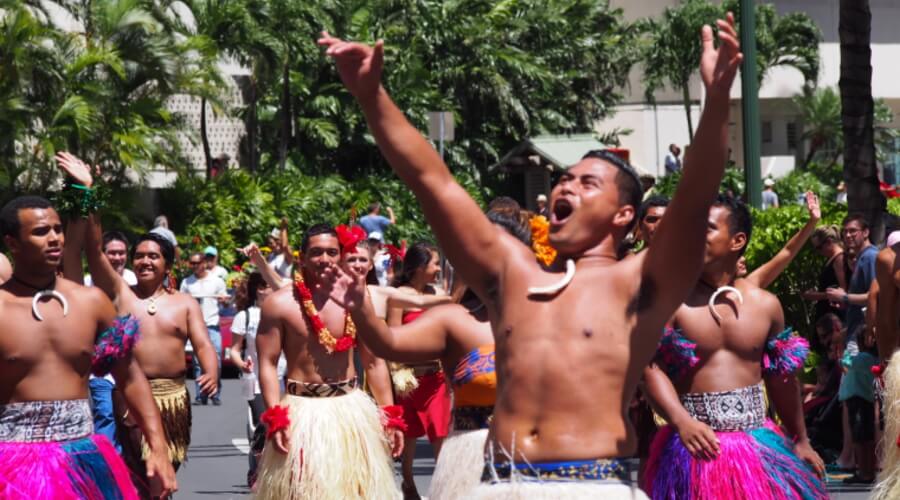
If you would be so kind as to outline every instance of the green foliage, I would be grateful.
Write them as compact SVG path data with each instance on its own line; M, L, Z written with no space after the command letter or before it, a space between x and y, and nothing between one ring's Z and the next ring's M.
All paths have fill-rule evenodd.
M722 182L720 186L720 192L725 193L730 193L737 197L741 197L744 193L745 189L744 172L736 167L733 164L725 169ZM682 176L682 170L673 174L669 174L658 179L654 189L657 194L671 198L674 194Z
M254 175L242 170L229 171L208 182L194 176L182 175L173 188L161 193L161 207L179 207L175 210L164 210L185 251L199 250L208 245L218 246L223 265L231 265L238 256L235 250L253 241L263 245L267 236L283 217L289 221L289 232L294 248L298 248L302 232L313 223L324 222L335 224L348 223L353 213L363 216L369 203L376 201L393 208L398 222L387 231L386 239L396 242L432 240L432 235L411 192L400 180L392 176L369 176L348 180L338 175L314 176L290 168L285 171L262 175ZM456 175L459 181L482 206L486 195L470 176Z
M887 212L895 216L900 217L900 198L890 198L887 203Z
M786 325L793 327L807 337L814 334L813 313L814 304L801 298L802 292L816 287L819 273L825 262L824 258L816 254L808 243L794 261L768 289L779 298L784 309ZM753 230L746 254L748 269L751 271L771 259L808 221L808 213L805 207L797 205L784 205L780 208L761 211L753 209ZM839 224L846 214L846 206L831 203L821 203L822 219L819 225Z
M177 94L216 96L219 77L213 63L218 59L215 47L185 31L170 10L151 0L109 0L55 3L52 17L33 2L8 0L0 11L0 184L5 197L24 191L47 192L59 177L52 159L56 150L71 150L93 165L102 165L105 177L118 187L129 184L132 173L141 173L153 165L179 169L184 163L180 150L178 132L185 130L183 120L166 109L166 100ZM67 18L71 19L63 29L49 20Z
M800 204L801 195L807 191L811 191L817 194L820 200L834 201L836 194L836 184L831 184L827 183L818 175L812 172L797 170L795 169L783 177L776 180L774 189L778 196L781 205L796 204Z
M690 136L694 137L689 109L690 99L688 88L690 77L697 71L701 52L699 41L701 26L708 25L715 26L715 21L729 11L734 12L740 30L739 10L736 0L727 0L719 7L706 0L686 0L675 6L666 8L660 20L647 20L648 40L644 46L645 92L648 100L653 102L653 92L666 85L682 92ZM760 84L770 69L776 66L789 66L798 69L804 76L808 86L817 80L819 64L818 43L821 37L818 27L805 13L793 13L779 17L771 4L759 2L755 6L757 55L756 62Z

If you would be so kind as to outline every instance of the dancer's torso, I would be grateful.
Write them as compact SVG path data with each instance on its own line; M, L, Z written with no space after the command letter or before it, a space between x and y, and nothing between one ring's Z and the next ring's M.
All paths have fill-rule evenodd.
M37 307L44 320L39 322L32 313L32 290L21 296L14 295L5 290L0 290L0 360L0 404L19 402L83 399L87 397L87 380L91 365L95 339L98 334L100 313L97 307L100 291L92 290L63 279L57 279L55 290L63 294L68 302L68 314L64 318L62 304L56 299L44 299L38 303Z
M531 256L524 252L508 256L506 275L496 288L496 309L488 311L494 322L498 387L492 429L496 456L502 456L500 446L508 453L515 449L515 459L541 462L619 457L633 454L637 443L634 432L626 416L626 408L634 393L642 370L654 353L666 318L655 318L637 323L637 313L642 307L637 299L643 257L639 256L608 265L587 265L578 269L572 282L554 298L541 300L527 296L528 287L548 285L559 281L561 275L542 272ZM646 300L654 300L652 290L648 289Z
M352 350L329 354L319 342L302 312L300 303L294 298L293 286L286 286L267 298L261 323L266 323L268 314L281 323L282 337L282 349L287 361L287 378L297 381L309 383L330 383L355 378L356 374L352 359ZM345 328L346 310L334 302L314 295L314 303L325 326L336 339L341 339Z
M140 339L134 350L135 357L148 379L159 378L178 378L184 375L186 368L184 352L189 332L189 312L191 303L197 301L189 295L178 292L168 293L164 292L154 299L157 311L153 314L148 313L149 300L140 300L130 288L119 300L121 314L132 314L140 323ZM203 324L202 316L197 327ZM200 309L194 309L198 314ZM199 333L206 334L205 330Z
M721 392L754 385L760 382L762 376L761 361L767 337L781 332L782 315L778 299L773 295L743 280L738 280L734 286L743 294L743 305L734 293L723 293L718 296L715 307L722 319L719 325L708 308L708 299L715 290L703 284L699 284L674 316L674 325L686 337L697 344L696 355L701 361L697 367L679 380L673 381L680 393Z

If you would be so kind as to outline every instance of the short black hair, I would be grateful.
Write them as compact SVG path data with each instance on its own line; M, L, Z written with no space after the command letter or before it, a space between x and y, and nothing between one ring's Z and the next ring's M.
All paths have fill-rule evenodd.
M0 237L11 236L18 239L21 228L21 222L18 212L24 209L44 209L53 208L51 202L44 197L32 195L27 195L18 197L6 203L0 211Z
M309 227L302 237L301 242L301 250L304 254L308 249L309 241L312 237L324 234L329 234L337 238L338 234L333 226L327 223L318 223Z
M738 198L727 196L723 194L719 194L712 206L717 207L724 207L729 211L729 215L727 219L729 234L732 236L739 233L744 233L747 238L747 242L741 250L739 254L743 255L749 245L749 241L752 233L752 218L749 210L746 204Z
M653 195L643 202L638 209L637 214L638 223L643 220L650 208L659 207L667 207L671 200L667 197L659 195Z
M130 252L130 260L134 260L136 250L141 243L145 241L151 241L156 243L159 245L162 256L167 266L173 265L175 258L175 252L174 247L168 239L156 233L146 233L138 237L138 238Z
M500 212L505 211L514 212L518 212L521 208L520 204L512 198L507 196L499 196L489 202L487 212Z
M855 221L859 223L862 229L869 230L870 226L864 215L857 213L851 213L844 218L842 222L842 227L847 225L849 223Z
M126 236L121 232L113 230L104 232L102 239L102 248L104 252L108 244L113 241L119 241L123 242L126 246L126 253L129 246L129 242Z
M617 187L620 206L626 205L630 205L637 210L640 206L643 195L642 185L639 176L634 168L620 156L612 150L604 149L588 151L582 158L582 160L591 158L603 160L615 166L618 170L615 180ZM638 218L636 215L626 229L628 232L637 224Z

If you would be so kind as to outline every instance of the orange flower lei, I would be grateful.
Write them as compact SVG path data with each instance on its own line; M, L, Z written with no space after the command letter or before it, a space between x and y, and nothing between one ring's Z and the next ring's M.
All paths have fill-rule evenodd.
M557 254L556 250L549 244L549 222L543 215L536 215L530 218L530 226L532 233L532 248L538 260L546 266L551 265L556 258Z
M318 342L324 347L328 354L348 351L356 345L356 328L348 310L345 315L345 325L342 337L338 340L332 335L320 317L312 299L312 294L306 286L301 272L295 272L294 283L295 296L300 303L305 317L317 336Z

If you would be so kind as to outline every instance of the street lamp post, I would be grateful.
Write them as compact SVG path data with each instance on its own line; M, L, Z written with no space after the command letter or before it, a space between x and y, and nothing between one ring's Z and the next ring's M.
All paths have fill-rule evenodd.
M747 199L753 207L760 208L762 204L760 166L760 122L758 102L758 91L756 57L755 22L754 0L740 0L740 38L741 48L744 57L741 68L742 90L742 109L743 153Z

